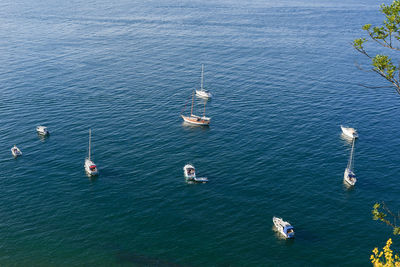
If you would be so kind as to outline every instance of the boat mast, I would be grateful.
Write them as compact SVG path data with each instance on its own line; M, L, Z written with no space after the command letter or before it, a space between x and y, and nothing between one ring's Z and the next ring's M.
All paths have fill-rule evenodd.
M203 92L203 78L204 64L202 64L201 80L201 89Z
M204 101L204 108L203 117L205 117L206 105L206 101Z
M91 150L91 129L89 129L89 155L88 159L90 160Z
M354 158L354 150L355 138L353 138L352 143L351 153L350 156L349 161L347 167L350 171L352 171Z
M194 99L195 91L193 91L192 98L191 112L191 115L192 117L193 113Z

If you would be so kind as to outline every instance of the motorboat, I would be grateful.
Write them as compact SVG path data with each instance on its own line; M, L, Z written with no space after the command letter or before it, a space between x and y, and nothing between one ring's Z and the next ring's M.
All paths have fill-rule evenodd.
M190 179L192 179L196 177L195 169L193 165L189 164L186 164L183 169L184 169L184 174L185 178Z
M280 233L286 238L294 238L295 234L294 231L294 227L288 222L282 220L282 218L274 217L273 218L273 222L275 226L275 227L278 231Z
M357 180L353 170L354 166L354 151L355 139L353 138L351 151L350 156L347 167L346 168L344 172L344 179L349 185L354 186Z
M186 164L183 169L184 171L184 175L187 181L193 182L204 183L208 182L208 178L204 177L196 177L196 174L194 166L190 164Z
M194 103L194 97L195 93L193 90L192 102L190 115L188 116L181 114L182 119L187 123L195 125L204 126L208 126L210 123L211 118L205 116L205 112L206 102L208 101L204 101L204 107L203 116L194 115L193 113Z
M201 81L201 85L200 89L196 89L196 95L202 98L203 98L207 99L212 97L211 93L207 90L203 88L204 72L204 64L202 64Z
M343 135L345 136L352 139L354 138L358 138L358 134L356 130L356 129L348 127L345 127L341 125L341 127L340 125Z
M88 156L85 160L84 166L85 168L86 173L91 176L99 175L98 174L98 170L96 165L91 159L91 129L89 129L89 143Z
M22 154L22 153L19 148L15 145L11 148L12 155L15 157L21 156Z
M48 131L47 127L43 126L37 126L36 129L37 133L41 135L49 135L49 131Z

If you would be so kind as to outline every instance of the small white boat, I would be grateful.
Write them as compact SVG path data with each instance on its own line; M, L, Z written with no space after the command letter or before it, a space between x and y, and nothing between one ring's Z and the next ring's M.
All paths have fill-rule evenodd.
M37 133L41 135L49 135L49 131L48 131L47 127L43 126L37 126L36 129Z
M293 226L291 226L289 222L283 221L282 218L274 217L273 218L273 222L275 226L279 233L280 233L286 238L294 238L294 234L295 235Z
M353 138L352 145L350 156L347 167L346 168L344 172L344 179L349 185L354 186L357 180L355 175L353 171L354 165L354 152L355 138L354 140Z
M203 88L204 72L204 64L202 64L201 81L201 87L200 89L196 89L196 95L202 98L206 98L207 99L212 97L211 93L207 90Z
M21 156L22 154L22 153L19 148L15 145L11 148L12 155L15 157Z
M208 179L205 177L201 177L197 178L194 166L190 164L186 164L183 169L184 171L184 175L187 181L197 182L200 183L204 183L208 182Z
M352 171L347 168L346 168L344 173L344 177L345 183L346 181L349 185L354 186L357 180L355 175Z
M211 118L205 116L205 112L206 102L208 101L204 101L204 109L203 116L194 115L193 113L194 101L194 97L195 93L193 92L191 109L190 116L186 116L181 114L182 119L186 122L195 125L204 126L208 126L210 123Z
M354 128L346 127L345 127L341 125L341 127L340 125L343 135L345 136L352 139L354 138L358 138L358 134L356 130Z
M89 149L88 156L85 160L85 165L84 163L85 170L87 174L93 176L98 175L98 170L96 165L91 159L91 129L89 129Z

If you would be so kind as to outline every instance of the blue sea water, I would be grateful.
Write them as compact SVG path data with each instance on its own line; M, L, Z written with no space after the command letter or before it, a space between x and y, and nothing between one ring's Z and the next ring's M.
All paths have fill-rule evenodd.
M398 181L400 154L399 97L393 89L365 87L387 85L379 76L358 70L354 63L365 64L366 60L351 47L351 40L363 36L361 26L367 23L380 23L379 3L371 0L329 1L317 0L255 1L243 2L231 0L191 1L108 1L96 0L50 1L6 1L0 4L0 266L292 266L367 265L373 247L382 247L391 235L391 228L372 220L370 209L375 202L384 201L396 211L399 206ZM192 90L200 85L201 64L205 64L205 85L215 97L207 103L206 115L212 118L210 128L189 127L182 124L180 113L190 100ZM359 180L352 190L343 185L343 174L350 153L350 144L340 136L341 123L357 128L360 136L355 145L355 170ZM272 216L281 216L296 227L296 240L282 240L272 229ZM100 177L88 180L83 167L87 149L88 128L92 129L92 155L99 168ZM199 176L209 177L209 184L186 184L182 167L189 162L195 165ZM34 133L36 125L46 125L52 134L43 140ZM17 159L12 158L10 149L16 143L24 155ZM195 105L200 112L203 103L197 99ZM394 247L399 246L400 240L394 237Z

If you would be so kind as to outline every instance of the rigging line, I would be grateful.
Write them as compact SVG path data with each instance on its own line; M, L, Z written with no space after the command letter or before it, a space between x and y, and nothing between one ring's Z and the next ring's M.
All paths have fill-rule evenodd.
M187 105L189 102L191 98L189 98L181 112L181 116L185 110Z

